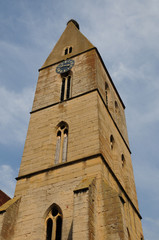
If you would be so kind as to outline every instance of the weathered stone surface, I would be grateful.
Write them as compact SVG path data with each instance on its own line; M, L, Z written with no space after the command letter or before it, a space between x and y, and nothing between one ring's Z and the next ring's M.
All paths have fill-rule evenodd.
M78 52L78 47L83 47L73 45L73 50L70 56L76 63L71 70L71 98L60 103L60 94L61 90L62 76L56 73L57 63L40 71L29 125L21 164L15 192L15 197L22 199L7 209L4 213L0 214L0 235L2 240L42 240L46 239L46 219L47 215L55 204L61 208L63 221L62 226L62 240L128 240L128 232L132 240L140 240L142 233L141 221L139 212L127 133L124 111L124 105L104 66L96 49L92 47L88 40L82 37L87 42L83 46L87 48L85 52ZM66 122L68 127L67 158L67 162L55 164L55 158L57 138L57 131L60 122ZM64 51L63 40L60 40L57 49L63 48L55 57L62 60ZM44 66L53 64L54 59L51 53ZM77 37L79 30L75 29ZM105 90L105 84L107 84L107 93ZM70 36L65 37L70 40Z

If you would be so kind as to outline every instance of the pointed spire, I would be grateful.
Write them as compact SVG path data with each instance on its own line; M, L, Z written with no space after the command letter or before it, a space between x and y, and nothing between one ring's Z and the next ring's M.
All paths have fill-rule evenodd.
M79 30L79 25L75 20L71 19L72 20L68 21L67 26L63 33L45 62L41 69L49 66L64 60L67 58L69 58L75 55L77 55L90 49L94 48L94 47L90 42Z

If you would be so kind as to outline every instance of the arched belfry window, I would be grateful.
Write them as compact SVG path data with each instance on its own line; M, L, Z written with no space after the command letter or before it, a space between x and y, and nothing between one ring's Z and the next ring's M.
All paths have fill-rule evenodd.
M72 47L69 47L69 53L73 52L72 51Z
M65 51L65 55L69 54L68 53L68 48L66 48Z
M53 206L51 210L48 214L46 218L46 240L61 240L62 234L62 212L60 208L55 204L53 204Z
M61 95L60 100L63 101L69 99L71 96L71 76L69 75L67 76L66 76L62 78L61 91Z
M67 153L68 137L68 127L67 123L63 122L62 122L58 125L57 134L56 150L55 157L55 164L62 163L62 162L66 162L67 160Z
M64 55L66 55L72 53L73 48L71 47L73 46L68 46L70 47L66 47L64 50Z

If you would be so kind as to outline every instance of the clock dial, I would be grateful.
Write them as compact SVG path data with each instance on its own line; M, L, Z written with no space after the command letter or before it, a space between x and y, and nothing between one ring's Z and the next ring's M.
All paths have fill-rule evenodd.
M68 59L64 61L57 66L56 71L56 72L60 74L63 73L64 73L70 70L74 65L74 60Z

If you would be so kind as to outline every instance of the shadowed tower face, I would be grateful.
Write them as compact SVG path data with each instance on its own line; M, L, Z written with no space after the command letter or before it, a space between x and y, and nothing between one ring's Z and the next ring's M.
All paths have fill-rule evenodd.
M78 23L74 20L70 20L65 30L52 51L39 71L39 75L22 159L14 197L0 208L0 229L1 239L16 240L22 239L35 240L100 240L139 240L143 239L140 213L139 212L128 139L124 110L125 107L115 87L98 51L80 31Z

